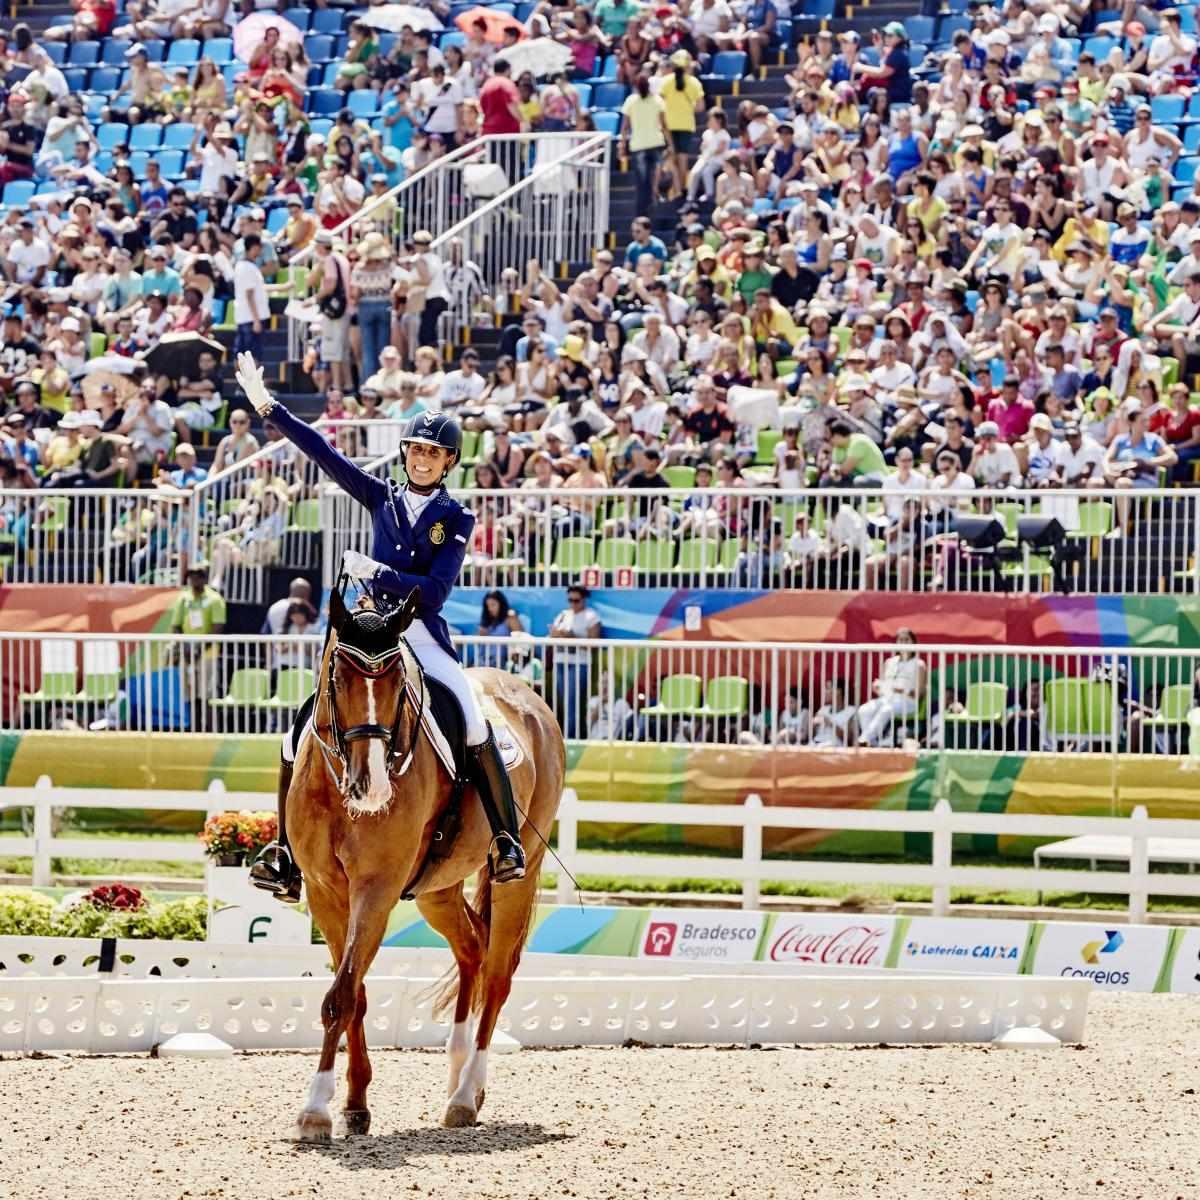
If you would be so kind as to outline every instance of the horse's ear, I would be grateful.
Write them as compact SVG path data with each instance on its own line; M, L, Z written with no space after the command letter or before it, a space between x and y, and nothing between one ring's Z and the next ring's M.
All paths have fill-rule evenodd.
M330 592L329 607L329 622L334 632L340 635L345 624L350 616L340 592L335 589Z
M420 597L420 587L414 587L402 605L389 616L388 621L389 631L394 637L398 637L406 631L417 615Z

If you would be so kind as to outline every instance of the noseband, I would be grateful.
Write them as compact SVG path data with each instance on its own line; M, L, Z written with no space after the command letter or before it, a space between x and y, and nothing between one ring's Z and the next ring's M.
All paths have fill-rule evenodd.
M389 727L376 723L365 723L352 726L343 731L339 725L333 687L334 665L338 661L358 675L371 680L382 678L393 671L402 658L405 646L402 640L394 646L373 653L340 641L334 648L324 683L329 711L329 727L332 746L320 740L314 723L313 731L326 754L327 764L337 780L339 788L343 787L349 744L356 741L376 739L384 742L389 775L401 753L398 744L401 721L408 699L407 676L401 688L393 724ZM402 775L406 773L413 760L423 718L425 687L419 680L416 689L416 718L407 750L396 773ZM329 760L331 754L343 765L340 779ZM413 661L418 672L420 668L414 657Z

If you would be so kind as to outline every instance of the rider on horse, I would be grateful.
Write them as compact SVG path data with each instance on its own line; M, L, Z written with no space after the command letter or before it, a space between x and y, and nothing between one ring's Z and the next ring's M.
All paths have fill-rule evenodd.
M418 616L407 629L407 642L426 673L447 687L455 696L464 715L469 779L477 790L494 837L489 861L494 882L501 883L524 878L525 861L511 784L492 733L454 649L441 611L459 574L472 535L474 514L450 498L443 481L460 457L462 437L458 423L446 414L426 413L410 422L403 439L407 483L402 485L367 474L328 443L323 434L293 416L269 394L252 354L238 357L237 379L258 413L270 421L351 496L371 512L373 519L372 557L348 550L342 566L348 575L361 581L381 605L398 605L416 587L420 594ZM290 902L299 900L301 877L287 847L285 810L298 736L285 735L278 791L279 838L259 855L251 870L251 882ZM300 712L311 711L310 702Z

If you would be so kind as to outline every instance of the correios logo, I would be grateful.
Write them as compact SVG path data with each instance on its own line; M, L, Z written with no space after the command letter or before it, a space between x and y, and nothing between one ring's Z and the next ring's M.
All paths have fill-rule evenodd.
M886 948L883 927L863 924L846 926L827 932L818 932L801 923L788 926L780 931L771 944L769 956L772 961L792 962L855 967L882 966Z
M643 949L644 955L670 957L677 937L677 925L672 922L659 922L651 921L647 928Z
M1099 955L1114 953L1124 944L1124 938L1121 932L1117 930L1109 931L1105 930L1105 941L1097 940L1086 943L1081 950L1081 956L1084 962L1093 965L1100 963Z

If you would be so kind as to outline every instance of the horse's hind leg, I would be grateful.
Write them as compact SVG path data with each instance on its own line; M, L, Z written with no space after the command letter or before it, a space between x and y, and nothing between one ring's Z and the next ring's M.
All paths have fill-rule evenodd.
M438 999L439 1005L448 1002L452 993L454 1000L453 1026L447 1044L449 1071L448 1096L457 1090L462 1070L470 1054L473 1026L471 1010L477 980L485 949L485 931L478 915L466 904L461 882L451 887L419 896L417 906L432 928L446 938L456 959L458 978Z
M312 1142L328 1142L332 1134L332 1117L330 1106L337 1089L333 1070L338 1038L330 1036L329 1025L326 1020L326 1032L319 1064L310 1086L310 1091L304 1108L297 1119L296 1134L298 1140ZM340 963L343 959L349 914L348 896L345 890L339 892L319 886L310 880L306 884L307 899L313 915L329 947L333 963ZM322 1010L323 1018L330 998L327 994Z
M539 885L539 872L535 869L523 879L494 887L487 881L483 886L491 889L490 922L480 984L480 998L474 1048L462 1072L458 1087L450 1098L445 1121L447 1125L469 1125L474 1123L485 1096L488 1050L499 1014L511 991L511 984L529 928ZM483 912L489 912L486 899L480 907Z

